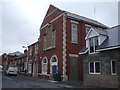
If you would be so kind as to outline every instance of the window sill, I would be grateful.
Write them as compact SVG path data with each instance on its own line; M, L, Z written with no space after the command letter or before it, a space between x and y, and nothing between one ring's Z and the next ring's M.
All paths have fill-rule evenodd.
M112 73L111 75L116 75L116 73L114 74Z
M78 44L78 42L71 42L71 44Z
M102 73L88 73L90 74L94 74L97 75L95 74L99 75Z
M91 54L98 54L100 52L91 52L93 53L88 53Z

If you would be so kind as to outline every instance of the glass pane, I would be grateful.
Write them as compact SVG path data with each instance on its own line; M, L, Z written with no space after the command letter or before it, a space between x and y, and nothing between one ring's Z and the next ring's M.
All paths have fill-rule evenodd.
M77 30L77 24L73 23L72 24L72 28L73 30Z
M72 34L74 35L77 35L77 30L72 30Z
M72 41L73 43L77 43L77 36L73 35L72 35Z
M47 72L47 64L43 64L43 72Z
M56 58L54 57L53 56L52 62L57 62Z
M94 73L94 63L92 62L90 62L90 73Z
M45 59L44 58L43 63L47 63L47 60Z
M95 37L95 46L98 46L98 37Z
M93 42L93 38L90 38L89 41L90 49L90 53L94 52Z
M112 73L115 74L116 73L115 66L115 61L112 61Z
M95 65L95 71L96 73L100 73L100 62L96 62Z

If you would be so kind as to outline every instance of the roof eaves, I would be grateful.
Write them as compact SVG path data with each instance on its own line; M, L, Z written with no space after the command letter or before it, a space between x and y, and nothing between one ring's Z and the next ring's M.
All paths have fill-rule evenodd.
M115 49L120 48L120 46L111 46L113 47L108 47L95 50L97 51L102 51Z

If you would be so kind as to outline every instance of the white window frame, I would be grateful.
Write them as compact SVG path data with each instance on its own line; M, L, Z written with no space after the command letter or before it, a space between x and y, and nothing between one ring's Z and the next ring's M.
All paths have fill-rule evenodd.
M89 51L89 55L90 54L100 53L96 51L95 44L95 37L93 37L88 40L89 42L88 47ZM90 51L90 39L93 39L93 43L92 41L93 45L93 52ZM98 40L98 44L99 46L99 42Z
M100 61L92 61L90 62L89 63L89 74L97 74L101 74L101 66ZM100 66L100 73L96 73L95 63L96 63L99 62ZM94 66L94 72L92 73L90 71L90 63L93 62Z
M39 53L38 52L38 46L36 42L35 47L35 54Z
M30 48L30 55L32 55L32 45Z
M113 71L112 62L115 61L116 64L116 61L114 60L111 60L111 75L116 75L116 69L114 74Z
M42 74L47 74L48 68L48 59L45 57L44 59L43 57L42 64ZM46 67L46 72L44 72L43 67L44 64ZM46 59L47 62L45 64L44 61Z
M28 69L28 73L32 73L32 61L30 59L28 66L29 64ZM31 63L30 64L30 62L31 62Z
M71 43L75 43L77 44L78 43L78 25L79 24L71 22ZM76 35L72 33L73 31L72 23L73 25L74 23L77 27L77 28L73 30L76 30L77 34ZM73 41L73 37L76 37L77 37L76 40L77 38L77 41L75 42Z

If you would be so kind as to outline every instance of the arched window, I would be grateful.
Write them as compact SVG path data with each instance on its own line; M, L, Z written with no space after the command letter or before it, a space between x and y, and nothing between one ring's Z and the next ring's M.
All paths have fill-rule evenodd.
M52 62L57 62L56 57L53 57L52 60Z
M42 74L47 74L47 70L48 66L47 68L48 64L47 66L48 63L47 58L44 58L42 61Z
M44 45L43 50L45 51L50 49L55 48L55 44L56 32L54 28L53 29L53 25L49 24L46 29L46 33L44 35L44 43L43 47Z
M28 73L31 73L32 71L32 61L30 59L28 69Z

